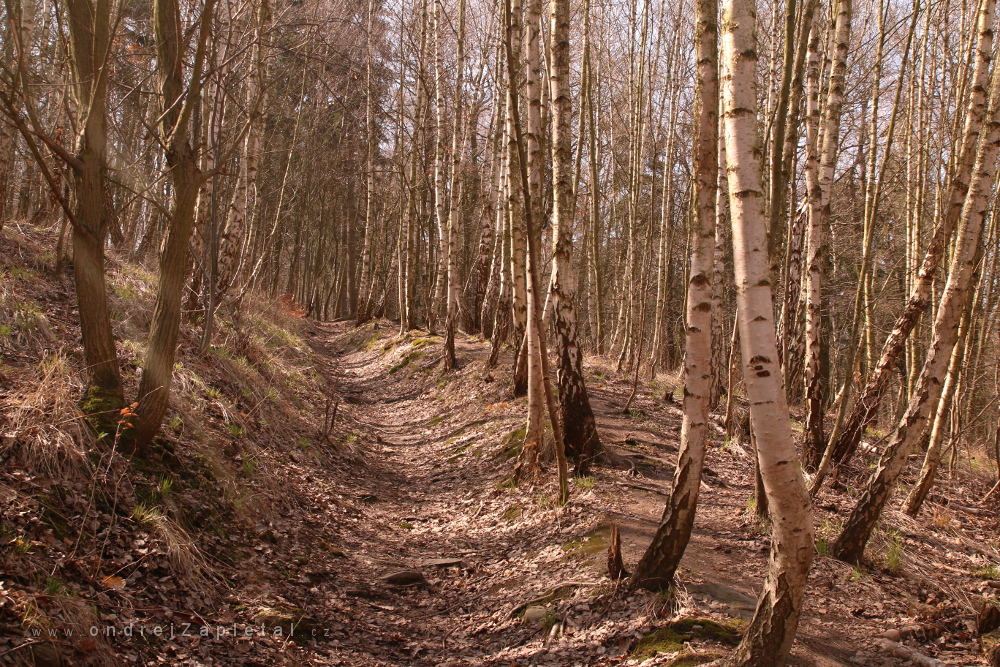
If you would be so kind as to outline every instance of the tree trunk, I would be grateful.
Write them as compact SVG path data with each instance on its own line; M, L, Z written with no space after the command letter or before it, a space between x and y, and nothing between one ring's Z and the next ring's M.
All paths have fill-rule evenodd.
M961 366L964 359L971 313L974 291L970 289L962 317L957 343L951 357L944 386L935 413L928 446L917 482L911 489L903 504L903 511L912 517L916 517L922 505L933 486L942 456L944 435L949 413L951 412L959 378L962 372Z
M464 107L463 106L463 92L465 57L465 0L459 0L458 40L457 53L457 68L454 99L455 115L452 140L451 197L447 227L447 272L446 327L443 364L446 370L454 369L456 363L455 354L455 338L459 306L459 280L457 260L458 247L458 228L460 224L464 158L467 149L466 142L462 140Z
M832 187L839 149L840 116L843 103L852 14L852 0L839 0L836 6L836 20L833 37L835 53L827 89L821 154L817 166L813 152L812 167L807 167L807 174L812 174L809 186L809 218L807 232L805 362L805 395L807 411L803 449L806 464L814 468L819 464L826 444L823 427L823 419L826 407L826 379L821 360L827 342L823 324L823 308L822 283L827 249L826 228L829 224Z
M994 76L987 115L985 140L980 143L973 172L973 180L964 204L948 279L941 297L934 325L932 341L915 391L858 502L830 551L838 558L850 562L860 562L870 535L915 444L922 439L931 412L938 402L950 358L957 342L961 312L974 271L976 252L981 239L984 220L1000 147L1000 120L994 116L1000 99L1000 86Z
M992 53L995 0L983 0L978 13L976 57L971 94L962 137L962 143L947 191L943 198L945 208L937 223L927 246L920 270L903 311L898 317L882 348L881 354L874 370L857 398L838 439L830 443L832 460L843 463L853 456L865 430L874 420L894 369L910 335L924 311L930 303L936 270L957 222L961 216L969 185L984 117Z
M754 665L782 667L788 658L802 608L806 578L814 551L811 508L793 439L777 354L773 305L770 283L759 147L757 142L756 15L753 0L725 0L722 23L722 83L737 296L744 375L757 444L757 458L771 511L772 523L772 547L769 569L755 614L729 664L744 666Z
M531 312L529 322L529 331L535 341L537 359L540 363L541 385L551 424L555 445L559 491L558 503L563 506L569 499L568 476L563 439L550 381L544 328L541 324L542 318L541 305L537 297L540 293L539 262L540 254L533 222L530 184L517 104L516 89L510 84L507 90L507 104L514 134L513 141L517 158L520 188L524 202L524 222L528 247L528 279L530 283ZM508 82L516 81L516 61L513 51L515 25L512 9L512 0L504 0L504 21L506 29L505 48L507 59ZM531 421L530 406L532 398L529 394L529 416L528 433L531 434ZM523 457L519 465L530 459Z
M373 237L375 233L374 207L375 171L375 153L377 149L377 142L375 134L373 78L374 56L374 42L373 27L375 11L375 0L368 0L366 42L367 48L366 71L366 181L365 226L361 262L361 272L358 307L355 320L357 326L361 326L371 319L372 299L369 288L370 276L372 269Z
M155 0L154 19L157 47L157 64L164 111L161 117L161 134L167 139L166 160L170 173L172 188L171 212L160 256L157 289L139 392L135 431L129 435L125 446L132 453L142 455L158 431L168 407L179 326L182 295L189 264L188 249L200 187L203 179L189 135L191 113L198 101L204 59L215 0L208 0L199 17L200 29L196 51L190 72L185 72L184 33L181 23L178 0Z
M569 0L551 0L550 7L551 32L550 79L552 113L553 251L553 266L549 288L549 297L553 315L554 345L558 360L556 376L559 389L560 415L567 456L574 458L578 475L585 473L600 444L595 421L584 381L575 307L575 278L570 257L573 237L573 203L570 125L572 116L569 80Z
M684 410L680 445L671 494L654 538L636 568L630 584L653 590L669 588L691 535L700 488L708 428L708 410L712 384L712 279L715 243L716 197L718 186L718 24L718 0L700 0L696 5L695 58L697 73L695 93L694 182L694 202L697 218L697 233L693 247L687 301L684 376Z

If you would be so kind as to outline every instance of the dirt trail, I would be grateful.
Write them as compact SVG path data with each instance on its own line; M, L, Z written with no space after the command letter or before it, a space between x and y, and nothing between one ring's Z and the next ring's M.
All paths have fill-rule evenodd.
M397 341L392 330L322 325L313 341L330 362L324 371L343 398L338 424L344 454L341 465L323 470L306 463L299 493L303 513L274 551L292 563L283 598L308 611L311 627L320 628L326 641L308 642L293 653L313 664L372 665L573 665L638 664L627 655L638 639L666 622L655 596L621 594L604 574L607 527L612 521L622 527L625 564L634 564L651 537L669 488L680 423L680 408L641 391L630 415L620 413L630 385L600 366L590 367L589 383L603 441L630 464L619 468L598 467L595 478L576 482L568 507L553 507L554 484L514 489L505 483L518 447L525 405L509 398L509 371L501 367L482 378L488 344L463 338L458 344L459 370L444 376L439 369L440 340L416 334ZM750 455L737 445L722 448L722 437L713 439L696 527L680 572L682 615L749 619L770 549L765 531L747 516L747 498L752 495ZM812 572L809 601L792 662L799 665L898 664L868 648L872 638L907 614L907 602L887 598L895 583L876 574L852 580L851 567L820 557ZM526 606L541 608L535 622L521 617ZM719 646L694 640L687 650L706 651ZM265 587L261 597L273 600L276 592ZM668 655L644 664L667 664Z

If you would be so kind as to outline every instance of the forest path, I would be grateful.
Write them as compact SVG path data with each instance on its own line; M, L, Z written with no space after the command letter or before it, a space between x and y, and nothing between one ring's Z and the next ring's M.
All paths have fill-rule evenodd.
M324 575L307 597L319 625L331 629L314 664L371 665L623 665L634 640L662 623L645 594L623 595L606 579L605 554L609 524L621 526L626 566L634 565L653 534L670 484L680 425L680 407L641 391L630 414L621 413L631 385L599 365L588 368L588 380L602 441L629 464L619 469L599 465L593 480L575 483L569 506L555 508L551 468L539 485L513 489L503 483L513 466L525 413L524 400L509 399L509 364L483 374L489 344L462 337L457 342L459 369L447 374L440 370L440 338L413 331L401 340L394 329L355 328L342 323L319 325L312 345L328 362L322 370L343 400L337 422L352 470L313 470L317 483L306 503L319 532L311 538L309 570ZM739 447L721 448L719 436L710 448L697 523L680 572L686 614L749 618L766 566L769 540L744 512L753 487L748 453ZM828 616L807 610L792 665L842 666L858 647L837 625L857 623L857 619ZM843 586L838 565L814 568L814 585L832 591ZM528 603L546 608L542 628L519 617ZM545 632L555 618L558 637Z

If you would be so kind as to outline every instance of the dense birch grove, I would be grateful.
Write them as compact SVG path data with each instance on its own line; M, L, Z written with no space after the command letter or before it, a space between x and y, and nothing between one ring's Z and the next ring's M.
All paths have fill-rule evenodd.
M84 408L96 426L132 404L137 424L121 446L141 456L161 427L168 406L180 323L198 328L203 352L218 335L217 313L235 313L258 296L280 299L315 320L388 321L402 334L417 328L445 338L442 373L461 365L460 334L490 341L489 367L509 366L512 396L527 396L524 446L512 472L518 484L557 474L562 504L570 495L569 475L583 476L603 457L583 362L601 356L631 383L680 397L684 420L674 484L656 536L627 585L655 590L671 586L695 518L706 446L741 437L756 452L757 508L774 531L770 570L757 611L731 664L776 666L788 657L813 552L812 496L824 483L854 487L858 496L830 552L858 563L883 511L894 502L915 516L937 480L965 461L1000 468L1000 239L995 211L1000 125L1000 78L995 61L996 1L844 0L293 0L5 0L0 11L0 225L43 225L59 231L50 266L71 263L87 364ZM108 250L147 265L158 278L138 392L128 396L120 375L106 280ZM896 482L907 465L919 469L919 483L902 497Z

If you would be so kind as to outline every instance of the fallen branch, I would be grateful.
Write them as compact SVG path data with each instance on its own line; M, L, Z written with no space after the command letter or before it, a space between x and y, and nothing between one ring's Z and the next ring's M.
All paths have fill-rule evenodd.
M617 486L620 486L655 493L664 496L669 497L670 493L654 487L632 483L626 482L615 482Z
M997 490L1000 486L1000 481L998 481L989 491L983 498L983 499L979 501L979 504L984 504Z
M911 661L916 667L945 667L945 663L941 661L923 654L902 644L884 638L879 640L876 644L879 649L895 657Z

